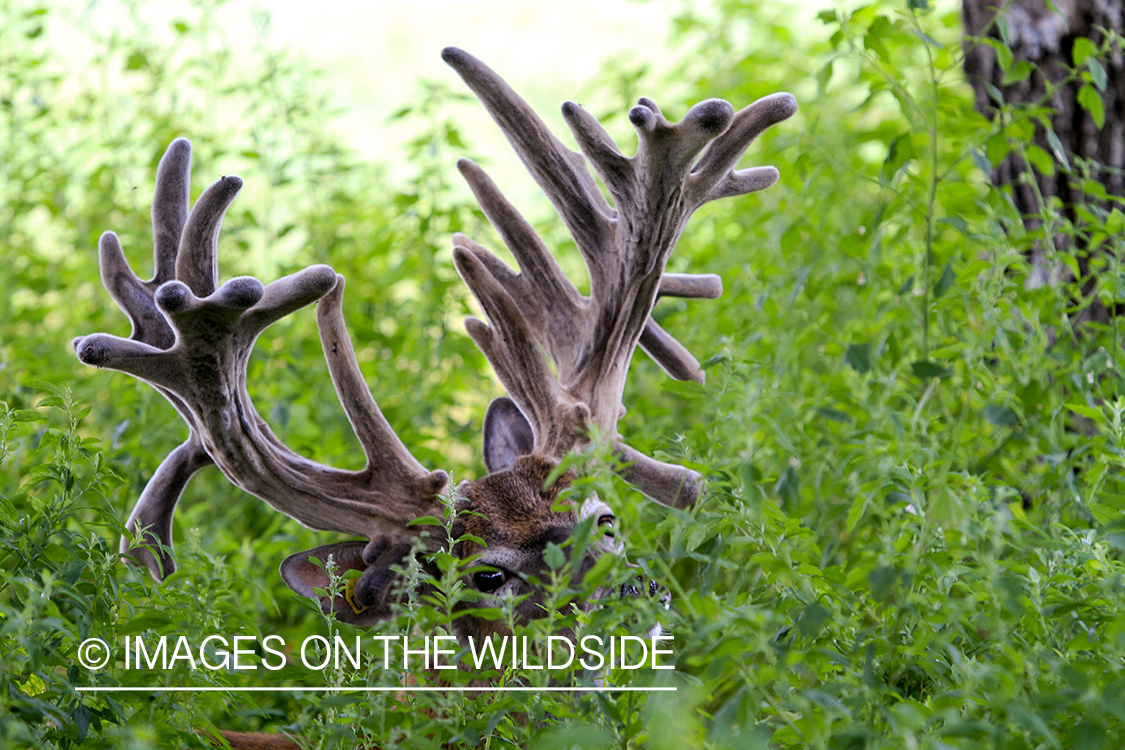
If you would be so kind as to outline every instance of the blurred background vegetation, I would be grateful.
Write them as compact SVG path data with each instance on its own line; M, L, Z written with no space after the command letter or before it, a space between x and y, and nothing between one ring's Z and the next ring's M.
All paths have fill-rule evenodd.
M528 91L537 107L580 95L628 151L632 136L625 114L638 95L652 96L673 119L701 98L724 97L739 107L778 89L796 93L802 111L758 140L745 163L778 165L782 182L765 193L707 205L690 223L671 270L720 273L727 291L717 302L662 302L656 317L707 364L707 387L672 382L639 353L620 429L637 448L704 471L710 488L697 509L680 513L655 506L594 470L592 483L615 503L631 555L674 592L665 627L675 636L676 674L613 676L616 681L679 686L678 694L410 696L212 693L81 694L76 686L154 684L151 673L78 669L74 651L84 638L146 634L303 634L330 627L280 582L276 566L285 555L332 540L292 523L206 469L190 483L176 520L179 572L160 586L120 561L116 543L132 504L160 461L186 434L174 411L152 389L125 376L79 366L68 341L94 331L126 334L127 323L99 284L95 246L102 230L115 229L139 276L149 270L149 204L156 163L171 139L187 135L194 145L192 198L221 174L239 173L247 184L223 223L220 272L268 279L322 262L349 278L344 313L374 397L422 463L480 477L478 422L499 387L460 324L473 309L450 261L453 231L501 246L454 176L456 157L505 160L451 72L414 86L384 127L411 134L402 148L378 157L356 153L333 126L340 113L320 74L270 38L268 14L254 12L246 39L225 32L223 2L195 2L156 23L135 4L117 4L111 25L41 0L0 0L0 570L0 744L16 747L201 746L197 728L292 731L318 747L351 746L364 734L387 746L961 748L1121 747L1125 739L1125 519L1121 337L1118 319L1084 320L1093 302L1113 310L1125 293L1118 261L1125 214L1092 183L1076 227L1055 202L1043 201L1039 222L1027 222L989 172L1006 159L1078 174L1091 165L1031 143L1043 107L1002 102L993 121L977 113L964 74L960 7L916 0L827 7L815 18L765 0L660 5L670 34L656 64L626 54L609 59L581 91ZM260 339L248 379L258 410L293 449L325 463L358 468L361 455L329 384L310 310L285 318ZM512 191L499 179L577 278L583 274L573 243L534 190ZM162 672L163 685L309 684L309 674L189 673ZM1090 253L1052 284L1035 283L1036 259L1077 233ZM387 633L434 632L450 625L440 607L414 606L387 624ZM1096 63L1121 51L1115 37L1069 62L1100 98ZM387 683L370 669L318 676L324 686ZM80 70L66 68L75 29L92 54ZM598 627L626 628L625 615L605 612Z

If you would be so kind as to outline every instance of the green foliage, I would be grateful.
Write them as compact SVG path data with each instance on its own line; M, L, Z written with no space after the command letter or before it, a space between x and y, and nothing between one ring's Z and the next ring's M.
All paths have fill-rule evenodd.
M451 633L458 603L476 604L461 580L473 570L447 553L403 572L407 590L430 583L375 632L339 625L284 588L274 571L284 555L330 541L293 524L207 470L191 482L177 517L178 572L161 586L121 561L115 541L144 483L184 431L158 395L120 375L86 371L68 351L71 336L101 330L123 333L123 319L96 282L96 236L114 228L137 269L147 263L149 184L165 144L183 134L195 144L193 196L218 175L238 169L248 184L223 225L223 269L270 279L313 262L328 262L349 279L345 314L371 389L391 423L424 463L480 476L475 428L496 386L458 321L470 309L446 251L452 232L483 233L482 216L451 188L454 159L472 150L446 106L457 97L431 83L398 116L418 123L406 153L413 176L394 186L327 135L331 109L308 72L268 43L266 18L237 69L219 26L225 5L201 2L167 28L151 28L139 12L109 33L36 0L0 0L0 401L0 712L0 744L27 747L203 746L196 730L286 730L319 747L349 746L366 734L385 746L940 748L1120 747L1125 739L1125 459L1120 324L1079 322L1091 301L1120 305L1123 208L1092 180L1076 227L1048 202L1030 231L988 173L1011 153L1043 172L1089 170L1052 139L1050 152L1030 143L1034 123L1047 124L1046 101L1017 106L1000 101L995 122L976 113L963 78L959 16L942 5L894 2L820 12L817 29L797 29L790 10L758 1L689 3L676 18L680 83L657 101L673 117L699 98L724 97L739 106L780 88L796 93L802 112L760 138L746 162L778 164L782 183L763 194L711 204L692 219L671 270L721 273L728 291L720 301L662 301L655 316L706 361L707 387L671 382L639 354L620 429L638 449L704 471L711 484L698 509L678 513L643 502L613 477L606 456L583 456L579 494L595 490L615 509L630 556L673 593L670 611L643 597L578 618L567 604L632 574L613 558L574 584L562 551L551 553L550 616L519 631L535 638L578 624L585 633L636 634L660 620L674 637L676 672L615 672L612 684L679 687L676 694L235 692L248 685L331 687L399 684L374 658L310 674L291 663L278 672L79 669L76 649L88 637L183 635L194 644L209 635L355 636ZM259 410L296 451L339 466L359 456L327 380L311 315L304 312L279 323L261 339L248 379ZM1076 43L1069 82L1083 87L1078 100L1097 118L1110 46ZM52 60L55 24L70 20L94 43L84 76L68 79ZM645 69L616 62L605 78L621 112L656 85ZM230 692L83 693L91 685L232 687ZM1002 42L991 42L1009 81L1036 75ZM1068 235L1093 251L1086 277L1075 258L1053 250ZM511 607L487 615L513 621ZM447 517L429 531L450 534ZM441 675L463 685L473 674Z

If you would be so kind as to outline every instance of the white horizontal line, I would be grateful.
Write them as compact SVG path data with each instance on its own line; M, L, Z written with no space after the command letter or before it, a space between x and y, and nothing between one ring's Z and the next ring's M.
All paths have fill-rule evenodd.
M678 687L526 687L522 686L502 687L446 687L434 686L324 687L217 687L213 686L197 687L176 687L154 686L145 687L119 686L74 688L78 692L273 692L413 692L436 691L461 692L660 692L677 691Z

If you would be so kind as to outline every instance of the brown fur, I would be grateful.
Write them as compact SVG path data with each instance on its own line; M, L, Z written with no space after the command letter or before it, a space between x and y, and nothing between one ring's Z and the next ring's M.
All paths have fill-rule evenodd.
M466 533L487 541L486 549L471 540L462 541L454 551L459 558L466 559L479 555L481 563L505 569L520 576L511 578L505 588L510 596L525 596L516 607L517 618L523 622L543 616L541 591L522 578L527 575L542 579L548 572L543 556L548 543L563 544L570 536L579 514L575 503L560 503L560 496L571 485L571 476L565 473L547 487L546 482L556 467L556 463L537 455L525 455L516 459L511 469L496 472L461 487L462 499L457 506ZM457 619L457 635L463 644L472 638L509 635L510 631L501 620L489 620L468 616Z
M542 552L549 540L559 544L567 539L577 519L576 509L553 510L561 495L571 484L570 475L564 475L550 486L544 487L556 464L540 456L529 455L518 458L511 469L494 473L464 486L464 497L458 505L458 511L471 511L462 516L468 533L488 541L491 548L499 546ZM462 558L483 552L479 545L467 540L459 551Z
M302 750L298 744L283 736L257 733L231 732L224 731L220 734L233 750ZM216 740L213 745L219 749L224 746Z

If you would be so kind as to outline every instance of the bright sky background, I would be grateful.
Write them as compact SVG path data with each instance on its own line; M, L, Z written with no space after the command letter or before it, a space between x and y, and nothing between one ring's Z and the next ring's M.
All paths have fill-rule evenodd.
M580 98L607 59L620 57L647 62L660 71L667 52L667 35L674 6L670 0L541 0L533 3L528 0L376 0L329 0L325 2L274 0L263 4L272 14L274 39L309 59L310 63L329 72L328 82L338 103L349 111L335 123L352 146L368 157L389 157L387 116L417 96L418 79L442 80L460 90L463 84L440 59L440 49L451 45L463 48L494 68L544 115L553 115L566 98ZM244 13L251 3L238 0ZM474 143L485 142L473 131Z

